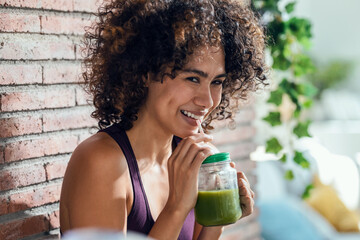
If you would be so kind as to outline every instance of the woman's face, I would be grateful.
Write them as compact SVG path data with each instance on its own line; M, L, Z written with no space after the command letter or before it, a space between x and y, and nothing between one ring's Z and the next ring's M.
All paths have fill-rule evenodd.
M193 54L189 57L189 61L174 79L165 76L163 83L156 81L148 81L148 96L143 109L150 118L148 121L152 121L159 130L176 135L183 138L197 132L198 128L197 120L201 121L213 110L218 106L221 100L222 88L222 82L226 79L225 66L225 56L222 48L218 47L205 47L200 48Z

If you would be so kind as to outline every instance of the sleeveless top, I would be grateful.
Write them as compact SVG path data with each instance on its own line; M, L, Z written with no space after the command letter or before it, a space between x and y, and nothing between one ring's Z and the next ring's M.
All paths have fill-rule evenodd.
M134 153L127 135L125 131L117 123L105 129L99 131L104 132L111 136L118 144L122 150L127 162L128 167L132 184L133 192L133 203L132 208L127 218L127 230L138 232L142 233L147 235L152 228L155 222L152 217L150 209L139 171L137 161L135 157ZM192 239L193 235L195 219L194 216L194 210L191 210L185 220L178 238L178 240L188 240ZM177 137L174 137L173 142L173 146L175 147L181 139Z

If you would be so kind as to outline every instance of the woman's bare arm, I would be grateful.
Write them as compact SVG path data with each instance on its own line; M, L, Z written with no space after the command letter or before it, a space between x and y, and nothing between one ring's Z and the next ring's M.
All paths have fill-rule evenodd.
M79 145L73 154L69 163L64 179L60 203L60 214L61 228L63 232L74 228L93 227L107 229L114 229L126 232L127 208L126 200L127 196L128 171L125 159L119 147L108 141L106 136L97 134Z

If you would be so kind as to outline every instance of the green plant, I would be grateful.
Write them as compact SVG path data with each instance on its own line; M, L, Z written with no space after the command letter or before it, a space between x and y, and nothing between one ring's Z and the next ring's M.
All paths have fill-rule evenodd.
M326 89L332 88L341 83L342 82L346 81L348 77L351 73L354 67L353 62L344 60L338 60L332 60L324 64L317 66L317 71L313 73L309 76L314 82L314 84L318 90L315 98L320 99L322 92Z
M303 118L303 111L312 106L313 99L317 92L316 87L304 77L310 73L314 72L315 68L311 59L306 52L310 47L311 33L311 24L309 20L294 16L295 1L289 3L283 8L279 8L279 0L254 0L253 5L260 13L267 28L268 48L272 58L272 69L279 75L285 76L279 79L276 89L271 92L267 102L273 110L269 112L263 120L270 124L273 128L283 127L287 132L288 137L280 139L273 136L266 142L266 152L273 153L277 155L280 161L285 162L290 158L300 167L306 169L310 168L310 163L302 153L294 148L294 141L298 138L306 137L310 136L308 129L310 121ZM288 169L284 177L289 180L293 179L295 175L292 169ZM307 197L312 186L308 185L304 190L303 197ZM283 110L286 103L288 107L286 111Z

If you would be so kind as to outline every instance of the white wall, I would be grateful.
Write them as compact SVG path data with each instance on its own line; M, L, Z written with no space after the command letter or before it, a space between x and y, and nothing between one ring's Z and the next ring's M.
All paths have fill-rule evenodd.
M354 61L356 66L354 72L349 78L349 82L346 87L353 90L360 90L360 0L297 0L295 16L306 17L313 23L312 30L313 28L313 45L310 51L315 58L321 62L325 62L332 59L341 59Z

